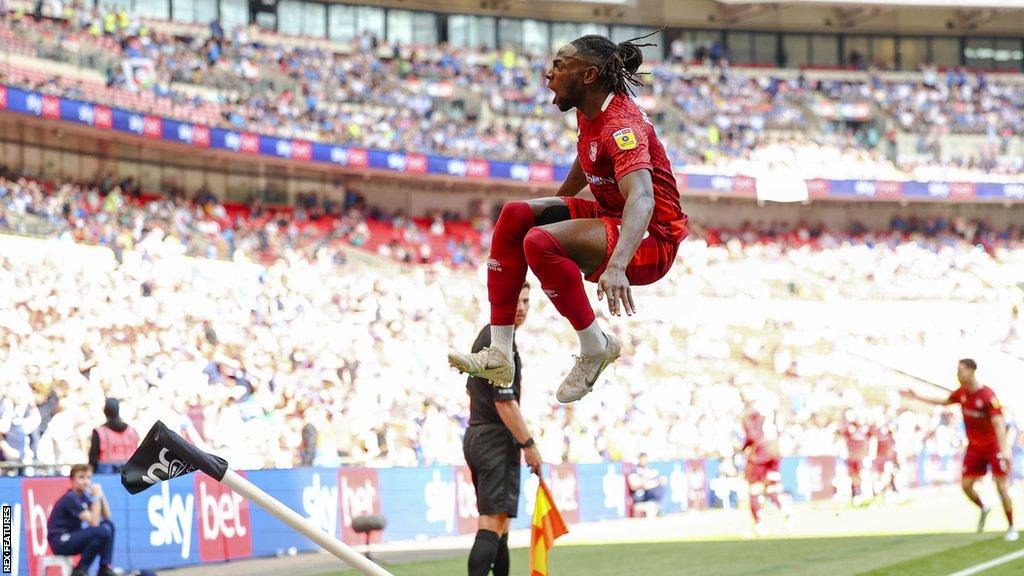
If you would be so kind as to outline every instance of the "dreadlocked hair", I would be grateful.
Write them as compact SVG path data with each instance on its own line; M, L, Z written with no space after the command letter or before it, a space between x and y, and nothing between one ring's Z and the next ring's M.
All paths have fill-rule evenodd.
M616 44L609 38L599 35L586 35L570 43L577 49L579 55L597 60L600 64L598 68L598 77L604 86L614 93L636 95L632 88L643 86L642 76L649 73L638 71L643 62L642 47L658 46L653 43L636 43L636 41L645 39L666 29L662 28L651 33Z

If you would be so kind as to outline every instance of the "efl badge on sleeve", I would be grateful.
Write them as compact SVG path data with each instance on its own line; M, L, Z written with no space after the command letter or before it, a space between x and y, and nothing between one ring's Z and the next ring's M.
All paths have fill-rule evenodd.
M614 133L613 136L616 144L620 150L631 150L637 147L637 143L636 138L633 132L630 128L625 128Z

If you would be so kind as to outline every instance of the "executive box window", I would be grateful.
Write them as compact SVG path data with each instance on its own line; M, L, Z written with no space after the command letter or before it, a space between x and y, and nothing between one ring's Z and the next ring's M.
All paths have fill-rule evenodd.
M1020 71L1023 57L1021 41L1016 39L968 38L964 46L964 60L967 67L999 71Z
M462 48L467 47L471 48L482 47L493 49L497 46L496 29L496 20L492 17L465 15L452 15L447 18L448 32L448 41L452 46Z
M141 17L147 18L164 19L168 19L170 15L170 4L169 0L135 0L134 8L136 13Z
M248 25L249 21L249 17L248 0L221 0L220 9L220 19L223 29L229 32L237 27Z
M917 38L906 37L900 38L898 47L899 53L899 67L901 70L912 71L917 69L920 65L928 60L928 43L926 38Z
M499 23L499 46L535 52L547 53L549 44L550 23L527 19L522 20L516 19L501 19Z
M366 32L379 38L384 38L385 18L385 11L381 8L366 6L354 6L335 4L329 7L329 20L328 37L333 40L340 41L347 41Z
M818 67L835 67L839 66L839 46L838 37L834 35L812 35L810 38L810 51L811 64Z
M437 14L422 12L415 12L403 10L390 10L387 14L387 41L405 44L431 44L437 42Z
M219 16L216 2L212 2L208 0L172 0L172 17L175 21L207 23L217 19Z
M808 36L804 35L785 35L783 38L783 44L784 58L786 62L786 66L792 68L800 68L806 66L811 63L810 56L810 44Z
M324 37L326 33L326 5L312 2L301 2L294 0L282 0L278 6L278 31L285 34Z
M960 40L956 38L930 38L930 59L936 66L943 67L952 67L959 66L961 54Z

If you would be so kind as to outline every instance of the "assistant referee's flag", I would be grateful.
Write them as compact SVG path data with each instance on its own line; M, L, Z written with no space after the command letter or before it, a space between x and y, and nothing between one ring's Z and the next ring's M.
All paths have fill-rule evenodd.
M555 539L569 532L564 521L551 496L550 491L541 477L536 494L531 530L530 565L530 576L549 576L547 559L548 551L554 544Z
M228 463L223 459L198 449L158 420L121 471L121 482L130 494L137 494L159 482L200 470L218 481L222 481L228 468Z

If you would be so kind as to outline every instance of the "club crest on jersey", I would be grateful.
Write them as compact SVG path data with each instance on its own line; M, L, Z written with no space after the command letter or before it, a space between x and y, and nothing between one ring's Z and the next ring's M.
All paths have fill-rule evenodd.
M637 144L636 138L631 128L625 128L614 133L613 136L616 144L620 150L631 150L636 148Z
M596 160L598 149L598 143L595 141L591 141L589 151L589 157L592 162Z

